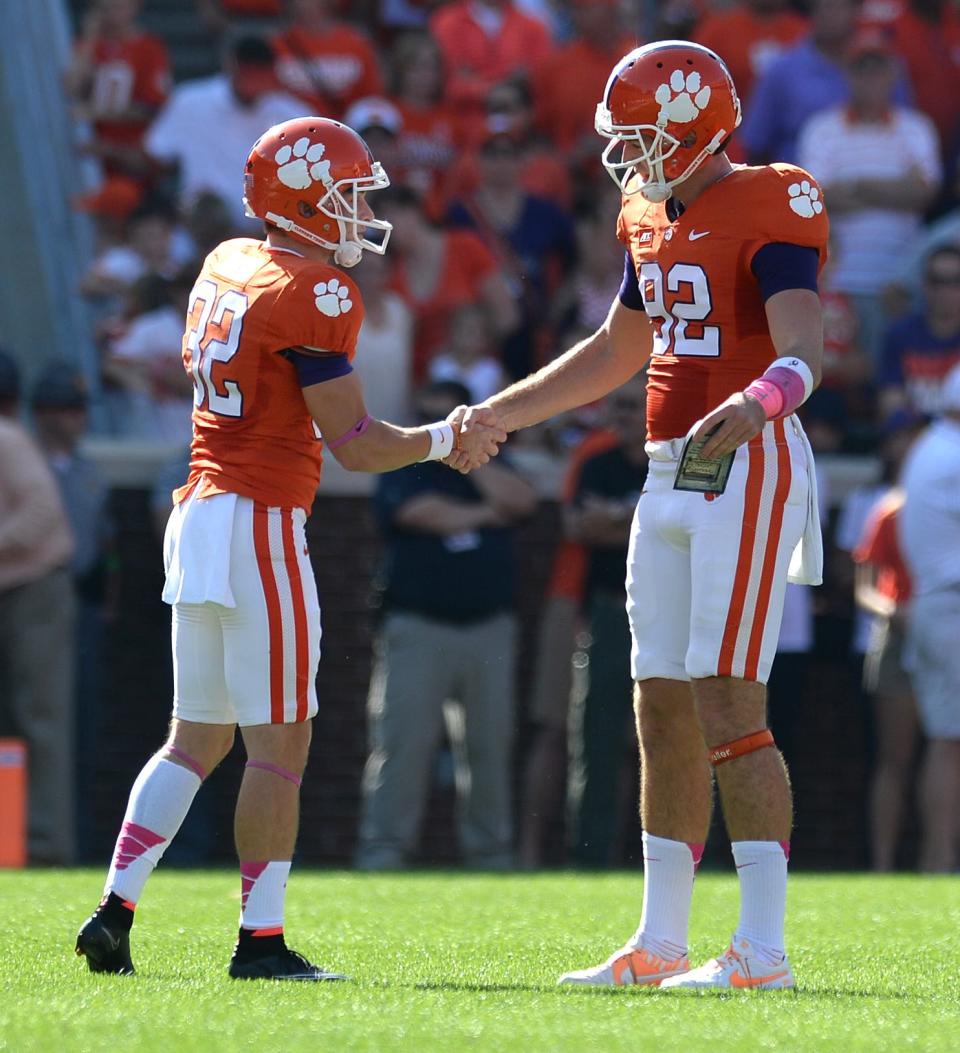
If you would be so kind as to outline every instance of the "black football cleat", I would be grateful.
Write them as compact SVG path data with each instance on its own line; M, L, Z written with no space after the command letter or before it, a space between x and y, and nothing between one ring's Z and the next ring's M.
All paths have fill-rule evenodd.
M235 951L229 967L229 977L236 979L259 979L301 981L342 981L348 979L345 975L326 971L310 963L302 954L285 947L276 952L258 956L243 955Z
M135 971L130 954L129 930L122 927L108 925L102 915L102 907L98 907L91 917L85 922L78 934L76 943L75 952L78 956L86 957L90 971L123 975L133 975Z

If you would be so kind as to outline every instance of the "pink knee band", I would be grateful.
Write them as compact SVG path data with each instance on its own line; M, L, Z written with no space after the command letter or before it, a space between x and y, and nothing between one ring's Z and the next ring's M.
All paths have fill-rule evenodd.
M333 450L344 445L350 441L363 434L369 427L373 419L368 413L363 417L345 433L327 443L327 448Z
M302 779L294 773L277 765L268 762L256 760L248 760L245 767L258 769L272 773L300 787L302 783Z
M764 410L767 420L772 420L791 415L805 400L812 390L812 377L806 364L797 359L778 359L767 369L763 375L750 383L743 393L753 397L759 401Z
M207 773L200 764L184 751L175 746L169 745L165 747L165 752L181 761L183 765L190 769L199 777L201 781L206 781Z

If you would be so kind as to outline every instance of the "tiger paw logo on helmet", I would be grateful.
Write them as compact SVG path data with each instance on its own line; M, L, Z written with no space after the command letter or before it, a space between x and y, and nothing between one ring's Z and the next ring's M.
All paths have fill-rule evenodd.
M812 218L823 211L823 204L820 199L820 190L806 179L800 182L791 184L788 189L790 208L799 216L803 218Z
M350 311L353 305L349 287L335 278L317 283L313 289L315 296L315 306L323 314L328 317L335 318Z
M670 77L669 83L661 83L656 90L654 98L661 108L660 113L661 121L685 123L695 120L708 105L711 97L711 89L709 85L701 86L701 74L695 70L685 75L681 69L674 69Z
M330 161L322 159L326 149L323 143L311 143L307 136L298 139L292 147L288 144L281 146L274 158L278 166L277 176L281 183L291 189L304 190L308 188L315 182L326 184L330 179Z

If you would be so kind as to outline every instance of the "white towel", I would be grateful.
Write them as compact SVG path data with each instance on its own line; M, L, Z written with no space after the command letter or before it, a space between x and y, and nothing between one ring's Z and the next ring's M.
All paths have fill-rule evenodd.
M817 481L813 452L808 439L797 417L792 415L790 421L803 446L806 459L808 483L808 501L807 516L803 534L792 555L788 570L788 581L795 584L810 585L821 585L823 578L823 545L819 511Z
M201 499L197 497L199 486L173 510L167 525L164 541L164 556L166 575L162 598L167 604L213 602L232 609L236 605L230 584L230 556L237 495L228 493Z

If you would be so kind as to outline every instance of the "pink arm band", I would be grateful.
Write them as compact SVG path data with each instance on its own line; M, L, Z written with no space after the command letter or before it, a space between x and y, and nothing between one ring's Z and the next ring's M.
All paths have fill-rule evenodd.
M795 370L781 366L773 366L760 377L750 383L743 393L758 399L763 408L768 421L791 415L802 404L806 396L804 380Z
M327 443L327 448L332 450L344 445L365 432L374 419L368 414L362 418L344 434L332 440Z

